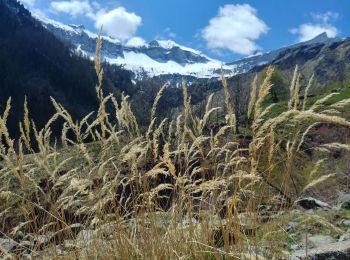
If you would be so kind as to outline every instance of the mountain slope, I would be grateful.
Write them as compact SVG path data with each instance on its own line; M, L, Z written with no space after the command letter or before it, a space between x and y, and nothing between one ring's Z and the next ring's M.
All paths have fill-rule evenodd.
M301 80L302 88L307 84L307 80L311 77L312 74L315 74L315 83L312 90L315 94L322 94L325 92L332 90L331 85L336 82L344 82L350 75L350 39L348 39L307 45L303 45L296 48L284 49L271 63L280 69L287 80L291 80L293 71L296 65L298 65L302 76ZM257 67L252 71L261 71L262 67Z
M238 73L243 73L248 71L252 69L257 66L262 66L267 64L271 64L275 59L283 53L289 50L295 50L303 47L304 46L310 46L320 44L324 44L328 45L342 40L338 38L329 38L325 32L308 41L299 43L292 45L280 48L279 49L264 53L262 53L244 58L227 64L231 66L235 66Z
M0 76L0 85L1 89L0 104L2 111L8 97L12 96L12 107L9 125L13 133L18 127L18 123L22 117L24 96L27 95L31 115L40 128L52 114L53 108L50 100L51 96L68 108L76 118L96 109L97 103L95 88L96 82L93 63L86 58L76 55L71 51L71 46L59 40L36 20L32 18L30 13L20 4L14 0L0 0ZM108 92L119 92L129 90L132 86L128 72L119 69L106 66L106 87ZM114 85L121 86L118 90Z

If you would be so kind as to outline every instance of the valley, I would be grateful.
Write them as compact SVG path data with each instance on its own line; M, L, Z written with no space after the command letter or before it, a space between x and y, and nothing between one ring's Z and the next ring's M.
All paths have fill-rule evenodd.
M350 38L329 37L325 31L310 39L266 52L259 52L232 62L225 62L211 58L202 52L179 44L172 40L153 40L148 43L119 40L102 32L95 34L81 25L65 24L32 12L17 0L0 0L0 258L9 259L324 259L349 259L350 252Z

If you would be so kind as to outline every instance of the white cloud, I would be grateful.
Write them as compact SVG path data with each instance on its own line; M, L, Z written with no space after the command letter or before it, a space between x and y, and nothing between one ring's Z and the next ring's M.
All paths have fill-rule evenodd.
M298 42L302 42L313 39L314 38L322 33L326 32L328 37L332 38L337 36L338 32L337 28L336 27L331 25L313 24L309 23L310 24L303 24L301 25L297 28L292 29L289 31L293 34L297 34L298 36Z
M259 48L255 41L263 34L267 33L268 28L264 21L258 18L256 9L247 4L242 5L236 4L238 5L227 5L220 7L218 15L210 20L208 26L202 30L202 36L206 41L209 48L214 49L227 49L235 53L249 55L258 50Z
M133 37L131 38L127 41L125 45L129 47L138 47L145 46L147 44L144 39L143 39L140 37Z
M142 22L142 18L134 13L129 13L126 9L122 7L117 8L112 10L108 12L103 11L103 10L96 14L95 23L95 28L99 28L103 25L103 30L109 35L117 39L126 40L134 36L138 28Z
M328 24L331 20L336 20L338 19L340 15L339 14L334 12L329 11L325 13L311 13L311 17L315 20L317 20L323 22L324 24Z
M99 29L103 26L103 31L107 34L119 40L126 41L134 36L138 28L142 22L142 18L134 13L132 12L128 12L124 7L120 7L107 11L101 7L101 6L97 1L81 0L71 0L69 1L55 1L51 2L51 11L55 13L59 12L68 14L74 17L79 16L84 16L89 18L93 21L96 28ZM138 37L138 39L133 39L129 42L132 44L141 44L141 38ZM25 0L28 1L34 1L32 0Z
M96 8L97 9L101 9L101 6L98 2L94 1L92 2L92 6Z
M93 10L89 2L90 1L84 1L73 0L69 1L55 1L51 2L51 7L52 11L56 12L60 12L69 14L73 16L83 15L87 15L92 13Z
M298 36L298 41L301 42L306 41L312 39L322 33L326 32L328 37L332 37L331 38L335 37L339 34L339 30L335 26L331 24L331 22L337 20L339 17L339 13L327 12L325 13L312 13L311 16L315 22L313 23L305 23L296 28L290 29L289 32Z
M20 0L21 3L28 9L29 9L32 14L32 15L37 16L43 17L47 17L47 16L44 10L36 7L38 1L36 0Z

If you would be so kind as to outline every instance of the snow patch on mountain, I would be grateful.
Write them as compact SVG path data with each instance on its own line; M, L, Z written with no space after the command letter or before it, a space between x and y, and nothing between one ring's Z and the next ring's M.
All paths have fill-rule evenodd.
M162 75L173 74L192 76L200 78L205 78L220 77L222 62L208 57L199 51L179 44L171 40L156 40L146 43L143 39L136 37L130 39L125 43L108 36L102 36L103 41L101 54L105 60L112 64L122 65L127 69L133 71L135 75L143 76L146 75L150 77ZM78 52L93 58L97 35L80 25L66 25L48 18L36 15L36 19L40 20L45 27L59 37L70 42L75 45ZM236 65L223 65L226 75L232 75L236 74Z
M200 51L178 44L175 42L171 40L156 40L156 41L159 45L161 47L165 49L171 49L175 47L177 47L183 50L188 51L194 53L198 55L203 55Z
M171 60L164 62L159 62L142 53L138 53L131 51L129 52L124 52L124 57L112 58L106 58L107 61L112 64L117 64L124 65L125 69L131 70L139 74L145 72L151 77L160 75L169 74L177 74L184 75L193 76L201 78L208 78L218 76L220 73L221 65L221 61L211 60L206 63L195 63L191 64L181 65ZM228 71L232 70L234 66L224 66L223 68Z

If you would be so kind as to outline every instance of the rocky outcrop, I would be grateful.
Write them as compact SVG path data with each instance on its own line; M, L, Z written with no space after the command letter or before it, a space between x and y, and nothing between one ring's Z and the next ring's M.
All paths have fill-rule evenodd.
M304 197L306 198L301 198L295 201L295 204L302 207L302 208L307 209L314 209L319 208L328 209L332 208L326 203L311 197Z
M345 260L350 259L350 241L341 241L343 242L339 242L333 243L315 248L308 251L304 250L298 251L293 254L291 258L293 260L302 260L306 259L311 260Z
M341 194L339 198L339 202L338 204L340 209L349 210L350 210L350 194Z
M14 249L17 245L16 241L13 240L9 238L0 238L0 252L2 251L3 253L7 253ZM1 257L1 253L0 255Z

